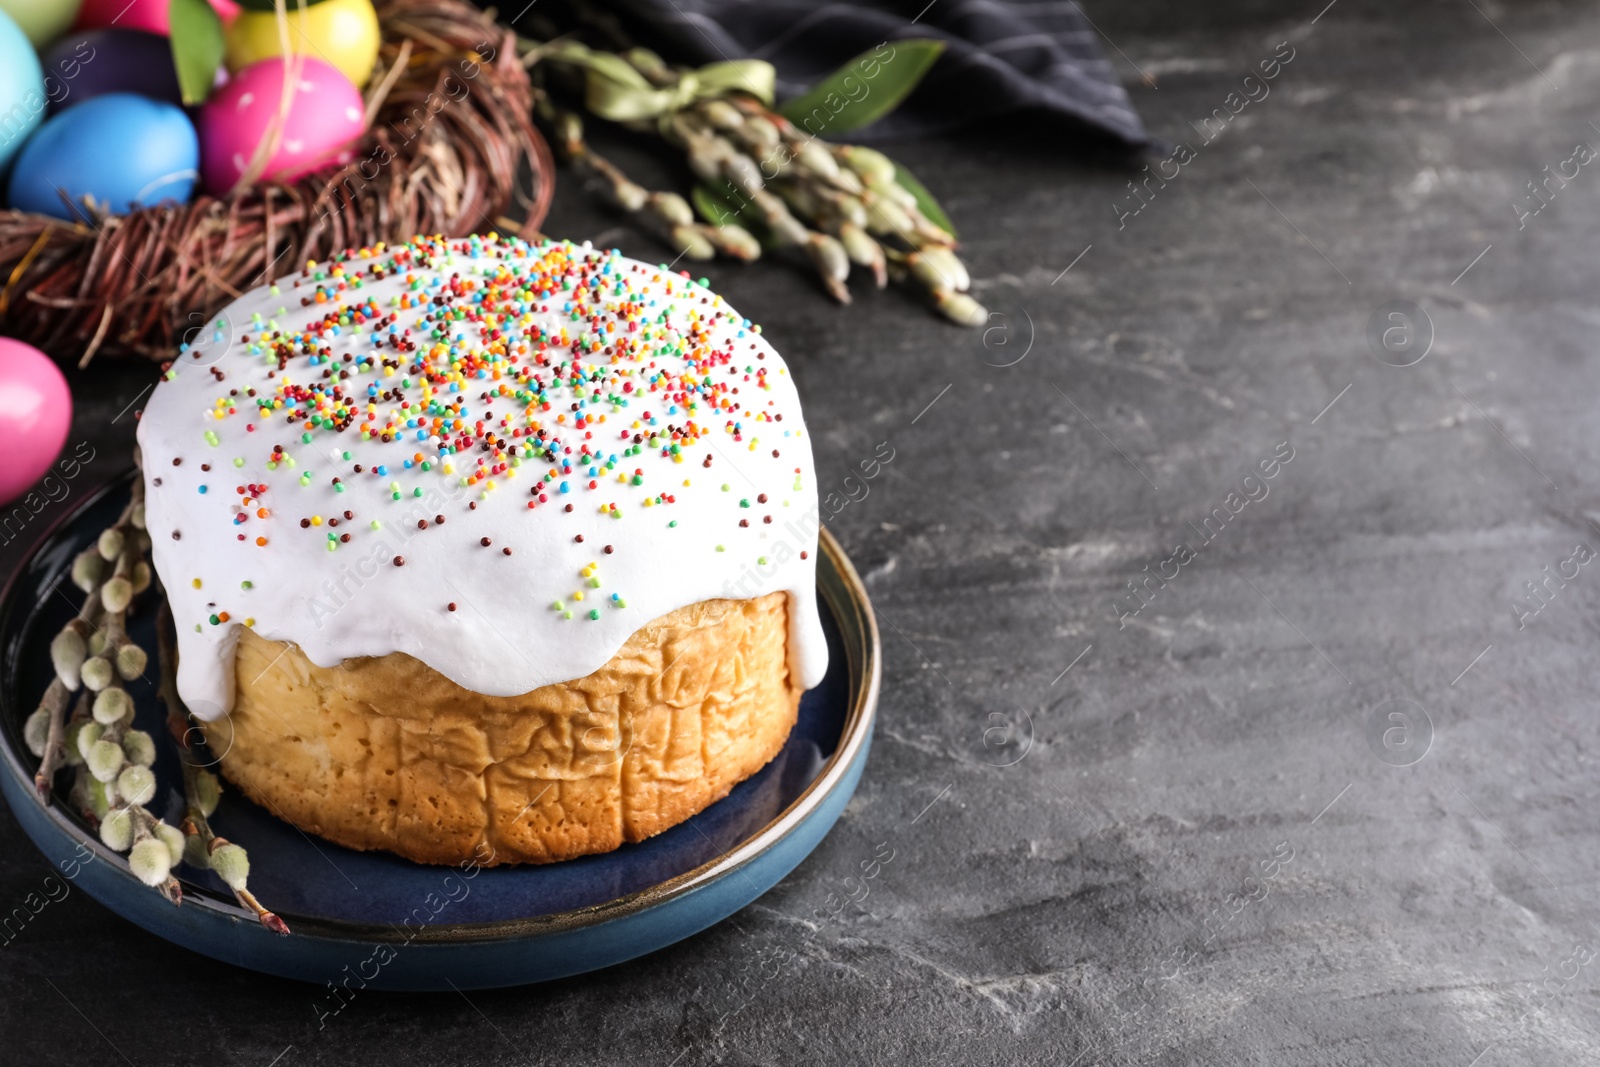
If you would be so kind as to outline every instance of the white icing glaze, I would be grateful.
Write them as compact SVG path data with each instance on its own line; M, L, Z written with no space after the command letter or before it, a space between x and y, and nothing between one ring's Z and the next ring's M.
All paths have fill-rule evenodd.
M828 660L815 600L817 501L811 451L794 386L780 357L745 320L688 277L583 246L484 239L405 245L411 261L374 280L371 269L390 266L396 249L352 253L334 278L332 260L243 296L179 358L151 396L139 426L154 564L168 592L179 640L178 690L197 716L215 719L232 705L235 648L241 623L266 638L296 643L314 663L328 667L350 658L406 652L473 692L504 697L589 674L603 665L640 626L677 608L710 598L789 594L790 670L807 688L820 682ZM298 402L262 414L259 404L293 386L326 392L335 382L354 403L345 428L286 420ZM433 419L459 416L427 406L422 381L497 345L501 378L458 375L456 393L442 380L431 392L433 404L463 403L463 430L433 434ZM509 267L527 279L565 259L601 279L601 288L541 289L487 281ZM452 299L470 316L448 322L447 348L421 321L453 274L477 287ZM508 462L479 447L487 430L517 455L516 464L468 486L465 477ZM330 312L358 313L371 300L375 315L299 344ZM387 443L379 435L400 400L424 408L397 417L424 420ZM556 462L532 454L538 428L562 439ZM675 458L663 453L670 427L696 430ZM492 289L504 322L484 322L481 296ZM390 313L396 339L408 328L415 352L392 348ZM502 386L525 395L482 400L484 391ZM581 382L572 379L574 346L583 345ZM584 444L599 454L598 463L578 461ZM345 417L326 405L316 411L337 423ZM544 480L564 460L572 469Z

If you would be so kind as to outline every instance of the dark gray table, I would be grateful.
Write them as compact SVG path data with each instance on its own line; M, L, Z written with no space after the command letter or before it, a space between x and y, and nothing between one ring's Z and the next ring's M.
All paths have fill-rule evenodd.
M1135 216L1126 172L1088 162L1057 133L1015 129L894 149L949 205L994 323L988 334L946 328L897 291L830 308L801 275L715 264L704 272L786 352L806 395L824 485L889 441L896 458L833 523L880 606L887 662L876 744L862 788L833 835L786 883L729 922L636 964L546 987L463 996L363 996L319 1031L316 989L228 968L148 937L75 892L0 950L0 1057L9 1063L248 1064L887 1063L1580 1065L1600 1049L1597 783L1600 568L1564 562L1600 543L1596 344L1600 176L1566 161L1600 136L1590 120L1600 83L1600 17L1593 5L1405 4L1304 5L1151 3L1093 10L1151 128L1193 151ZM133 420L110 421L150 380L147 368L104 365L78 380L80 433L101 450L76 492L118 466ZM658 259L662 252L586 203L568 179L549 229ZM0 908L10 909L48 872L9 817L0 817ZM821 929L802 918L849 889L880 842L895 850L862 901ZM1295 51L1261 100L1214 115L1285 39ZM1577 175L1550 182L1538 215L1528 187L1551 169ZM1426 314L1388 320L1388 301L1413 301ZM1576 570L1530 602L1525 583ZM1290 448L1270 480L1245 478ZM1392 348L1368 344L1375 313Z

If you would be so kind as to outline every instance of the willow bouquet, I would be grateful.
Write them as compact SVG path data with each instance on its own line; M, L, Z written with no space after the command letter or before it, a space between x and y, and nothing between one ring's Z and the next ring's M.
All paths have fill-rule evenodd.
M893 277L921 292L943 316L965 326L983 325L988 313L968 293L970 274L955 252L956 230L933 197L910 173L876 150L822 140L865 127L896 108L936 60L944 46L931 40L894 40L858 57L802 96L774 108L775 71L757 59L719 63L697 69L669 66L656 53L635 46L613 54L562 38L547 44L523 43L524 53L537 74L536 107L561 155L588 176L606 199L664 240L680 259L705 260L719 256L750 262L770 252L808 265L834 300L850 303L849 278L857 272L881 289ZM591 115L664 142L680 152L695 182L688 194L646 189L588 145L579 108Z
M55 676L24 728L25 743L40 761L33 781L42 803L50 804L58 771L72 772L67 802L97 833L105 846L126 854L133 874L177 905L184 896L173 870L182 862L215 872L239 902L270 930L287 935L289 927L255 898L248 888L249 858L244 848L216 835L208 822L222 795L219 779L193 759L188 712L177 694L175 657L167 612L162 605L159 693L168 710L168 728L183 763L184 813L176 826L149 810L158 793L155 737L134 727L135 705L124 684L145 676L149 654L128 636L127 620L138 599L153 587L142 477L134 478L131 499L116 521L72 561L71 581L86 597L78 613L57 633L49 648Z

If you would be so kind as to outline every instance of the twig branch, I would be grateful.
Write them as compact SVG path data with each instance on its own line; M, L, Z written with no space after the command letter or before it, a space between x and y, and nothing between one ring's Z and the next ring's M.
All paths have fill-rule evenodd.
M188 742L189 728L188 724L189 712L178 693L176 682L177 653L170 608L163 598L157 621L160 674L158 693L167 709L168 729L178 749L183 771L186 810L181 828L186 835L198 837L209 857L230 842L216 834L210 825L201 800L202 788L201 775L205 773L192 759L192 749ZM254 913L262 926L277 934L288 935L291 930L282 919L262 905L243 884L230 887L240 905Z
M43 756L34 777L34 787L41 803L48 805L54 776L66 756L63 739L66 711L71 694L59 677L52 681L40 705L49 716L49 728Z

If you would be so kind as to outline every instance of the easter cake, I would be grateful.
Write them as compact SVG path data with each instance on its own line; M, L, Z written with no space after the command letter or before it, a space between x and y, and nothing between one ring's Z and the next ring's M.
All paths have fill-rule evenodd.
M803 690L821 681L827 657L816 600L817 493L798 395L783 361L750 322L689 276L569 242L529 243L494 235L347 251L242 297L179 354L150 398L139 427L154 562L175 618L179 690L230 781L257 803L305 831L356 849L384 849L423 863L557 861L637 842L690 818L770 761L786 743Z

